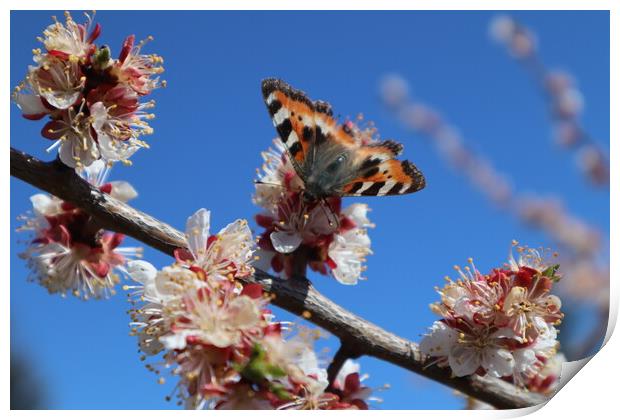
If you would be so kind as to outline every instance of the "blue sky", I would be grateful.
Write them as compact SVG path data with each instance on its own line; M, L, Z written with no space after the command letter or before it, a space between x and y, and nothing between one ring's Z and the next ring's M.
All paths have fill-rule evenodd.
M609 191L591 188L575 167L573 155L553 145L546 104L526 73L486 36L491 12L97 12L103 30L100 38L116 55L125 36L134 32L139 40L153 34L155 41L144 50L164 55L168 87L155 92L157 118L151 123L156 132L148 139L152 149L136 153L132 168L116 167L110 178L130 181L141 195L131 204L181 229L187 217L200 207L212 209L212 224L218 229L236 218L252 218L257 210L251 203L255 170L261 163L260 154L276 135L260 95L260 79L271 76L282 78L317 99L329 100L338 115L355 116L360 112L375 123L383 137L398 139L405 145L404 156L416 163L427 176L427 189L411 196L360 199L371 206L373 254L368 261L367 281L353 287L342 286L330 278L312 277L317 288L341 305L394 333L416 341L435 318L427 306L437 298L433 289L452 268L472 256L482 271L505 261L512 238L531 245L554 245L544 234L524 227L509 215L493 207L455 171L442 161L426 140L405 131L379 100L378 85L382 76L396 71L410 80L414 94L441 110L472 144L510 175L515 189L560 196L570 211L609 233ZM25 246L15 218L30 208L28 198L37 190L11 178L11 348L26 357L39 381L49 408L175 408L163 400L173 384L159 385L140 363L135 339L128 336L128 304L120 293L109 301L82 301L50 295L42 288L26 281L25 263L16 256ZM552 67L565 68L576 76L587 103L582 123L606 150L609 146L609 15L605 12L517 12L513 15L537 33L543 59ZM362 357L362 370L370 374L368 384L377 387L389 382L391 389L381 394L383 409L458 408L463 404L449 389L377 360ZM11 12L11 85L15 85L24 77L37 37L56 12ZM11 145L45 159L54 158L43 151L50 144L38 135L43 123L26 121L14 105L11 114ZM169 263L170 258L147 247L144 257L159 267ZM317 348L337 349L335 339L319 341ZM276 311L280 319L294 319L288 313Z

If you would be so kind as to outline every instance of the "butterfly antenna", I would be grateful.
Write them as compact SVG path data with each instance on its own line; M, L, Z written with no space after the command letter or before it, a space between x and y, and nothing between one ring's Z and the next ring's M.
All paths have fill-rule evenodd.
M285 186L281 184L276 183L266 182L258 180L254 180L254 183L257 184L264 185L268 185L278 187L284 189L285 189Z

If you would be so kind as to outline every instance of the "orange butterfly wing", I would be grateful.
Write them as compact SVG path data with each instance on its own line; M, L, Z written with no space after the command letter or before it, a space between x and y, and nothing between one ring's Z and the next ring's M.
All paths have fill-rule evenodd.
M359 164L357 177L343 187L343 195L350 196L379 196L409 194L423 189L426 184L425 178L415 165L407 160L402 161L395 158L402 152L402 145L390 140L378 143L361 146L356 154Z
M340 136L342 141L352 147L356 141L345 133L332 116L332 111L330 106L327 102L310 100L305 93L292 87L279 79L268 78L262 81L263 97L274 125L281 139L293 160L301 167L308 154L312 144L319 144L334 135Z
M324 142L336 142L351 152L355 161L354 168L349 181L342 188L341 195L352 196L375 196L409 194L425 188L425 178L415 165L408 161L401 161L395 158L402 152L402 145L391 140L363 145L355 139L346 125L341 125L334 119L330 105L326 102L310 100L305 93L278 79L269 78L262 81L263 96L273 123L293 162L299 175L303 177L302 168L313 165L305 165L307 159L311 164L316 157L309 154L315 153Z
M302 92L293 89L282 81L275 79L265 79L262 83L263 96L274 126L291 157L297 164L301 166L309 149L309 144L314 140L314 124L313 117L315 112L314 105Z

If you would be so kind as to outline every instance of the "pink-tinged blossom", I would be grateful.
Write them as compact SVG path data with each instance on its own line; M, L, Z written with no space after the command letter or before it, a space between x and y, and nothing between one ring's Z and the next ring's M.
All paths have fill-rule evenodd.
M255 340L263 336L270 329L269 315L265 308L266 300L259 285L240 286L239 281L252 273L250 263L254 244L246 222L239 220L227 226L216 235L210 235L210 213L202 208L188 219L186 235L189 249L176 251L178 262L159 271L145 261L133 261L129 267L130 276L139 284L132 293L143 306L132 311L132 331L138 336L141 350L148 355L162 354L165 362L180 379L177 388L179 399L189 408L202 408L228 394L230 387L237 383L240 377L234 366L246 360Z
M32 91L36 95L50 107L57 110L65 110L74 105L80 97L85 86L86 80L79 62L73 61L66 61L60 58L53 56L48 56L45 60L41 60L39 66L30 66L26 81L27 85Z
M20 256L27 260L27 265L31 270L30 279L46 287L50 293L66 294L71 293L84 299L107 297L114 294L114 286L120 282L119 274L125 274L125 264L127 259L140 255L142 249L133 247L119 247L125 236L121 234L102 231L88 214L69 203L63 201L56 197L45 194L36 194L31 197L33 208L32 216L23 216L24 224L19 230L31 232L32 238L28 247ZM105 183L109 168L102 162L96 162L78 172L82 177L103 191L124 202L138 195L131 185L122 181Z
M255 243L246 220L237 220L223 228L216 234L210 234L210 212L205 209L200 209L187 220L185 236L186 236L189 253L184 250L178 250L175 255L179 261L201 269L210 280L218 281L231 280L245 277L253 272L251 264L253 257Z
M461 377L471 375L482 369L491 376L499 377L508 376L512 373L515 367L515 361L511 351L505 348L503 342L510 338L513 334L511 330L505 328L492 330L486 326L468 325L464 320L459 328L454 328L441 321L436 321L432 327L429 335L425 337L420 346L421 351L429 356L444 359L450 367L455 376Z
M42 136L55 142L46 150L50 151L57 147L59 148L58 155L63 163L72 162L73 167L80 168L90 165L101 157L97 144L94 139L89 124L82 111L83 105L83 103L77 111L72 108L54 113L55 118L44 126L42 130Z
M373 226L367 218L368 207L363 204L354 204L341 210L341 198L337 196L328 198L320 202L307 202L302 199L303 182L295 171L281 141L275 139L275 148L263 153L264 164L256 184L256 191L253 199L255 203L263 208L263 212L256 216L257 225L265 229L259 240L260 251L257 253L260 259L256 266L266 270L271 269L288 277L294 274L294 253L304 252L308 267L323 274L329 274L342 284L355 284L362 279L366 258L371 252L367 229ZM363 141L369 136L368 132L360 130L355 126L356 137Z
M93 23L93 18L89 15L85 13L86 21L83 25L75 22L69 12L65 12L65 24L61 23L53 16L54 23L46 28L43 32L43 37L38 37L39 41L43 43L46 49L51 55L67 59L73 57L78 60L86 60L88 56L94 52L95 47L93 43L98 37L101 31L101 26Z
M552 289L554 283L560 280L560 275L556 272L560 265L552 264L548 261L555 257L555 254L550 256L545 253L535 249L517 246L515 244L518 255L516 259L511 251L509 259L509 267L512 273L515 273L513 287L509 292L503 307L505 313L508 307L520 314L524 312L534 312L536 317L542 318L545 322L554 323L560 321L562 317L560 310L561 304L559 297L547 293ZM517 310L519 305L524 306L521 310Z
M155 54L144 55L141 51L147 41L152 41L153 37L149 37L144 41L140 41L136 46L135 41L135 36L131 35L126 38L123 44L118 60L112 65L111 72L121 82L132 88L137 93L141 95L149 94L153 89L158 88L161 84L158 75L163 72L163 58Z
M557 391L560 384L563 363L568 361L567 360L563 353L558 353L543 361L544 365L543 366L534 377L529 379L527 386L530 391L548 394L552 394Z
M133 279L142 285L136 289L137 300L142 306L132 311L132 331L138 336L140 348L147 356L162 354L165 363L179 379L177 390L179 400L188 408L202 408L228 394L230 388L240 380L239 373L234 369L235 363L241 363L247 358L253 341L264 334L269 325L264 310L265 301L259 288L256 294L253 287L237 288L234 282L208 280L202 271L176 265L157 271L148 263L141 261L131 263L129 271Z
M560 277L557 271L559 265L553 265L536 250L517 246L518 258L510 256L509 263L502 268L492 270L490 274L484 275L479 272L470 259L470 266L463 268L455 267L460 277L455 281L447 277L448 284L438 291L442 299L430 308L443 319L435 322L420 344L420 350L440 366L449 367L455 376L461 377L476 374L485 374L495 377L508 378L514 383L523 387L540 371L545 361L554 355L558 346L556 326L563 318L560 299L549 293Z
M173 373L179 376L181 387L186 397L186 402L193 408L200 408L209 400L219 398L227 394L230 386L239 381L240 377L235 368L235 363L243 363L255 338L261 336L268 323L263 311L266 302L261 293L253 297L237 291L232 283L225 282L215 289L211 283L197 289L190 289L183 295L181 304L177 308L171 307L171 313L166 316L171 318L170 332L161 336L160 341L167 351L165 358L169 364L176 364Z
M307 347L297 354L295 360L290 364L298 369L301 377L298 383L294 378L292 385L294 389L292 400L283 404L278 406L277 409L319 409L324 408L337 399L335 395L325 393L329 384L327 380L327 373L325 369L319 367L319 362L317 356L311 348Z
M48 116L49 120L42 129L42 136L54 141L47 151L58 147L59 159L69 167L79 168L87 166L100 158L108 162L120 161L127 163L134 152L147 145L141 138L153 132L147 121L155 117L149 110L154 107L154 101L141 102L142 98L156 88L165 85L158 76L163 70L161 57L153 54L145 55L140 52L144 42L134 46L134 35L127 38L117 59L112 58L108 46L99 47L93 43L101 34L101 26L93 23L92 18L87 14L85 24L77 24L67 11L65 24L58 21L48 27L39 39L46 48L33 50L35 65L30 66L25 80L16 87L13 98L26 119L37 120Z
M160 339L166 348L178 350L185 347L189 339L209 344L220 348L224 348L240 345L245 335L253 335L260 326L262 318L260 300L254 299L244 295L238 295L231 286L225 284L220 287L221 292L215 293L206 287L190 291L182 296L182 308L179 312L176 323L172 327L170 333Z
M63 231L59 239L44 238L47 242L38 243L20 256L28 260L28 266L32 271L32 276L51 293L64 295L71 293L84 299L107 297L115 293L114 288L120 281L119 276L113 269L122 272L126 257L138 256L139 250L135 248L117 246L125 237L120 234L104 234L95 245L72 242L68 239L69 234Z
M20 92L14 92L13 99L21 111L24 118L32 120L37 120L42 118L51 111L49 108L45 106L40 96L35 94Z
M170 311L181 307L183 294L186 290L201 286L203 281L198 278L194 272L178 265L169 266L159 270L146 261L137 260L128 263L128 273L132 280L138 284L133 295L138 295L143 306L132 313L132 330L138 337L140 350L147 355L154 355L159 353L165 348L159 338L170 331L172 320L166 316ZM132 286L125 286L126 289L135 289Z
M370 401L380 402L382 400L372 396L373 389L362 383L368 378L368 374L360 374L360 364L355 362L348 358L340 370L331 387L340 395L340 402L347 403L353 405L360 409L367 410Z
M165 367L179 379L174 392L179 404L191 409L330 409L365 408L366 388L354 380L359 374L347 374L344 385L339 387L341 396L327 391L327 373L320 365L307 336L299 335L286 340L282 333L288 328L285 323L277 322L267 307L268 299L259 284L243 284L252 271L249 263L252 258L253 242L245 221L234 222L215 235L211 234L210 212L202 208L188 219L186 228L187 248L175 251L177 261L172 265L159 270L146 261L133 261L128 264L128 273L137 285L126 286L135 307L131 312L131 333L137 336L140 349L144 354L143 358L159 356L161 360L145 366L159 375Z

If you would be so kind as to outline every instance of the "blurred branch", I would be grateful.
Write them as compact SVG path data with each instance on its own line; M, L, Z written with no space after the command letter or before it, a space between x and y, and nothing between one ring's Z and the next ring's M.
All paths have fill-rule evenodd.
M472 149L454 126L444 119L436 109L410 96L408 82L399 76L392 76L385 79L381 87L383 101L408 129L422 135L432 142L442 156L466 176L468 180L490 200L504 209L510 211L523 222L543 230L561 246L571 252L572 256L590 258L600 251L601 231L583 220L566 212L560 200L519 193L510 186L507 175L496 169L490 160Z
M542 395L522 390L501 379L476 376L458 378L452 376L451 370L432 366L425 367L426 361L417 344L390 333L344 309L318 292L306 278L283 280L256 269L256 274L245 281L260 284L273 296L272 303L294 314L302 316L311 322L337 336L344 348L355 349L357 356L368 355L409 370L499 408L506 409L526 407L542 403L547 399ZM74 171L57 162L46 163L11 147L11 175L81 208L96 218L103 228L128 235L169 255L177 248L186 246L184 235L172 227L103 193L76 175Z
M597 143L583 127L579 120L584 107L583 95L578 88L574 77L567 72L551 70L545 66L537 50L537 40L535 34L528 28L509 16L498 16L492 20L490 27L491 36L498 42L504 45L511 55L524 65L533 77L548 103L552 120L554 124L556 142L564 148L570 148L578 150L578 164L590 181L597 185L609 186L609 159Z

